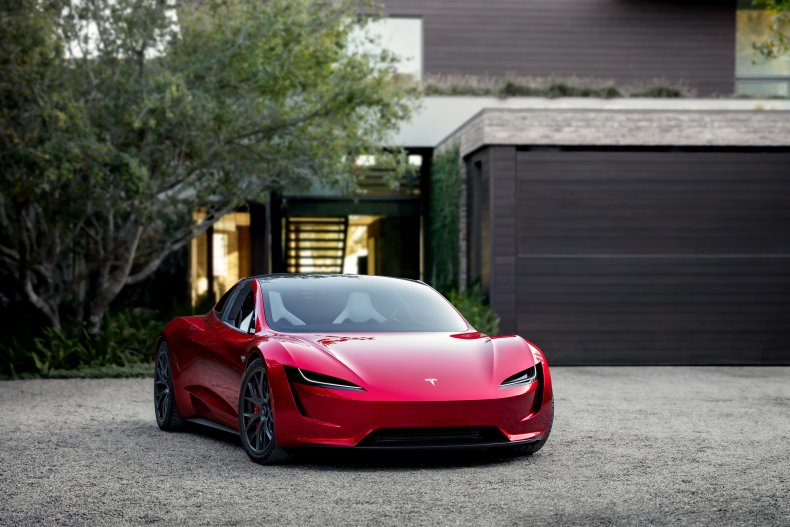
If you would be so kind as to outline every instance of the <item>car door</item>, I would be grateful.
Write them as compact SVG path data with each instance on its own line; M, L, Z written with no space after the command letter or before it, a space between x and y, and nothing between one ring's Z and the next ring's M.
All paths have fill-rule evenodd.
M201 317L188 317L192 319L202 319L201 321L186 325L177 336L177 341L170 344L173 357L173 366L175 393L182 409L186 409L185 418L201 418L218 422L217 415L227 414L226 403L215 391L218 377L217 371L221 369L217 361L219 356L217 351L223 347L222 336L217 331L224 333L225 325L221 322L224 311L228 309L237 293L238 283L228 290L209 313Z
M239 389L250 347L255 339L255 295L252 285L252 279L239 284L238 290L228 307L224 310L217 326L216 333L218 335L217 344L212 350L215 355L213 362L213 384L212 389L222 400L222 414L216 417L224 425L234 428L238 427L237 414Z

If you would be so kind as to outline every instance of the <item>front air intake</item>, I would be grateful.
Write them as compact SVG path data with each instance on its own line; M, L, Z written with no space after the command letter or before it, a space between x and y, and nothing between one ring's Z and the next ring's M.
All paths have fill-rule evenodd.
M496 427L446 427L441 428L395 428L374 430L363 439L357 446L362 447L413 447L474 446L504 443L508 441L502 432Z

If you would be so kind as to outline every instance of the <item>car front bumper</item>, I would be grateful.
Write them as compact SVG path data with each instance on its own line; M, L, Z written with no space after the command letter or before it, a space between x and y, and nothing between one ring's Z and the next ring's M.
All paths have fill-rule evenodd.
M548 437L553 419L551 382L547 370L542 373L536 381L527 386L499 390L496 397L478 400L432 401L406 401L376 400L374 395L363 392L322 388L289 382L281 371L272 376L273 387L280 397L275 397L275 423L278 443L285 448L312 446L354 447L368 449L439 448L459 447L464 448L510 446L543 440Z

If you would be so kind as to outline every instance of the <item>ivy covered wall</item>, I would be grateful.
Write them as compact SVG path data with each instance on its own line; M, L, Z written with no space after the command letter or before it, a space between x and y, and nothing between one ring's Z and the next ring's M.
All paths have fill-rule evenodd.
M461 215L462 185L461 162L459 149L455 147L440 153L434 157L430 173L429 224L432 258L428 278L432 286L444 294L465 317L474 328L483 333L494 335L498 334L500 322L498 315L490 309L485 294L477 283L470 288L462 288L460 283L461 237Z
M459 223L461 191L459 150L457 147L437 155L433 160L430 177L431 191L429 201L430 234L432 257L429 279L433 287L445 294L452 290L458 290L459 264Z

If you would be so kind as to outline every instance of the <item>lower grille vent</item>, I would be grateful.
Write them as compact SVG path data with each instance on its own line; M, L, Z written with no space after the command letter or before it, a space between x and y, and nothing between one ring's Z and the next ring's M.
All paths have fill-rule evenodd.
M476 445L507 442L507 439L501 431L494 427L448 427L446 428L407 428L381 429L375 430L366 436L357 446L366 447L415 447Z

